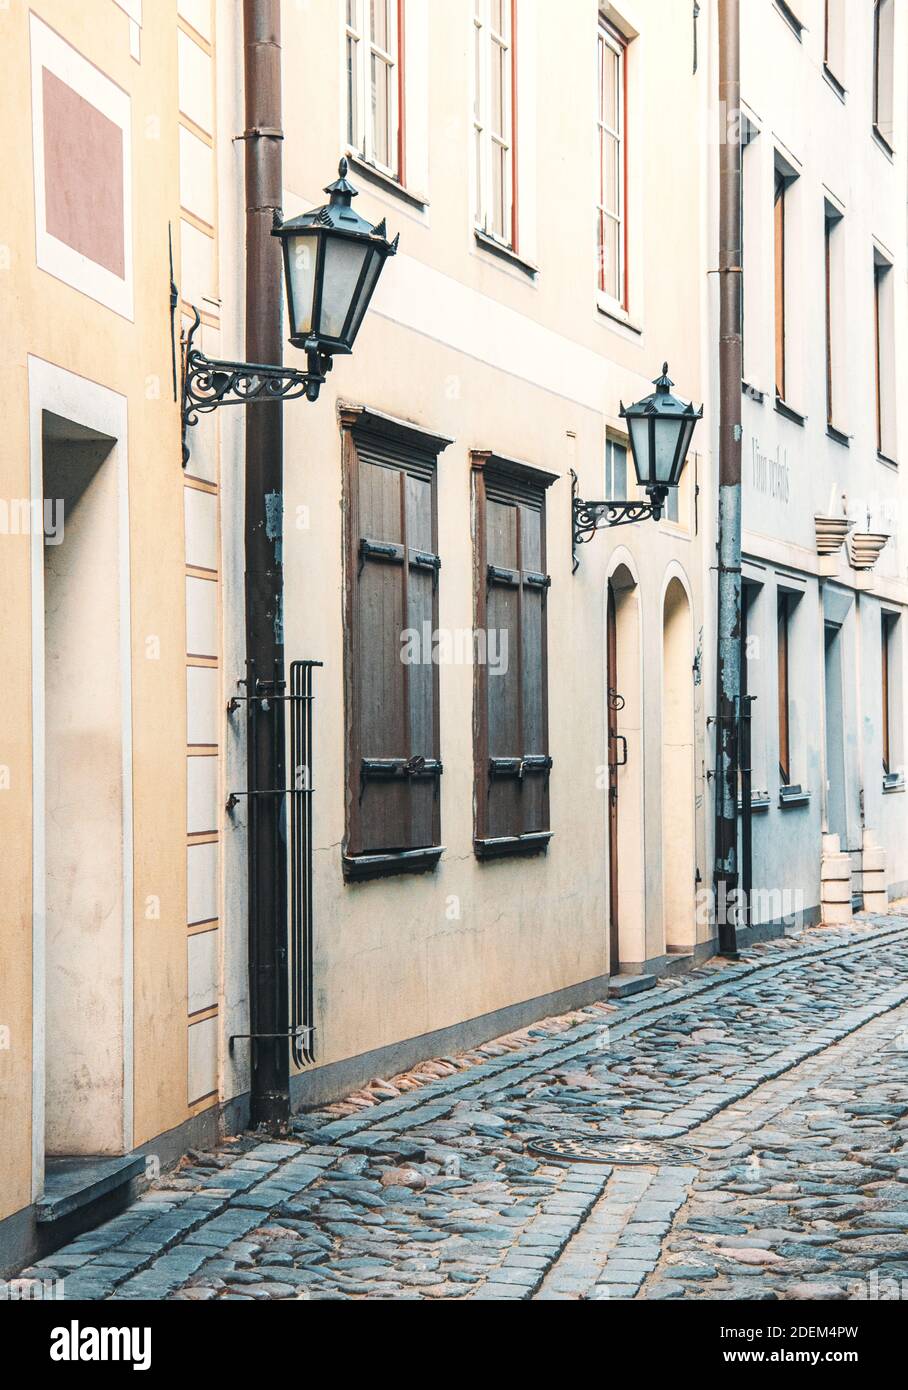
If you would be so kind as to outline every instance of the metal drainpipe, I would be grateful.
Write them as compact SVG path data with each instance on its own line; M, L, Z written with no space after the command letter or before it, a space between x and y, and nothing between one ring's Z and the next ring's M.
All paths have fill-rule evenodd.
M718 0L719 110L724 127L720 132L719 165L719 292L720 296L719 389L719 447L717 665L714 893L721 955L737 955L736 922L727 905L738 886L737 815L741 633L741 409L742 383L741 239L741 139L729 137L729 130L737 130L740 112L740 0Z
M279 1134L289 1122L289 1045L286 822L284 817L285 757L282 533L283 487L282 404L278 401L258 403L246 410L245 558L247 697L261 696L253 719L251 698L247 708L247 754L251 774L248 807L250 1005L251 1019L251 1122ZM244 0L245 158L246 222L245 345L247 361L279 364L282 360L282 275L279 244L271 235L274 211L282 202L280 0Z

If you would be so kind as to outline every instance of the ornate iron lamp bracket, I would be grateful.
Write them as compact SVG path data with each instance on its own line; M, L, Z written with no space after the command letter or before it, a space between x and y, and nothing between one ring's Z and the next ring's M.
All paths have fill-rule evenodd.
M189 459L187 429L198 423L199 415L210 412L223 405L244 405L262 401L289 400L304 396L314 403L333 363L331 355L319 352L316 340L306 345L307 367L303 370L281 366L210 359L193 343L200 324L199 311L193 306L194 321L188 331L184 346L181 410L182 420L182 461L185 469Z
M578 495L578 481L576 473L572 468L572 573L576 573L579 566L577 547L591 540L596 531L649 519L660 520L666 493L655 488L650 491L650 500L646 502L623 500L589 501L581 499Z

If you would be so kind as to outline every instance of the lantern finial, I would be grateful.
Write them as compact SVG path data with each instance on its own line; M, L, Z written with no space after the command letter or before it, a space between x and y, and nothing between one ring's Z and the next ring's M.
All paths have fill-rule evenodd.
M353 197L358 196L358 190L349 181L347 177L349 166L347 158L344 156L339 160L338 171L339 178L325 187L324 191L330 195L330 204L334 206L339 205L349 207Z

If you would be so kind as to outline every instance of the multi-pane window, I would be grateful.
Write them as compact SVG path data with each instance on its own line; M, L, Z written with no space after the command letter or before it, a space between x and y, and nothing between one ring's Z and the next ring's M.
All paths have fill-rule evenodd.
M628 446L625 440L608 435L606 439L605 452L605 483L604 500L629 500L629 486L636 487L636 480L628 475ZM678 489L669 489L664 507L663 516L668 520L677 523L679 519L679 498Z
M550 580L546 572L545 491L555 477L490 455L474 453L475 521L476 629L482 640L475 668L475 848L479 858L544 849L550 837L549 776L552 764L548 742L547 656L547 596Z
M516 183L515 143L516 139L516 77L515 28L516 0L474 0L474 125L475 219L478 228L513 249L517 250Z
M790 697L789 679L790 667L790 648L791 598L787 592L779 592L777 604L778 659L778 723L779 745L779 768L781 783L786 786L791 783Z
M894 37L894 0L874 0L873 21L873 50L872 117L874 132L891 148L893 133Z
M598 163L597 236L599 275L599 289L611 299L626 307L626 168L625 97L626 51L624 42L601 17L598 32Z
M347 138L349 148L391 176L402 181L403 148L401 118L402 67L401 38L403 0L346 0Z
M437 632L439 572L436 491L437 455L450 442L355 408L342 411L344 425L347 546L345 652L347 807L344 870L349 878L429 866L440 856L440 800L439 681L434 636Z
M605 475L605 491L604 496L606 500L624 500L628 498L627 443L608 436L606 440Z

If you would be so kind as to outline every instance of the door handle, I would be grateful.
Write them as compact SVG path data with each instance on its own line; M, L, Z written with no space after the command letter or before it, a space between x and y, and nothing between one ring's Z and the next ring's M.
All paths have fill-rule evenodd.
M625 736L618 734L609 734L609 740L616 743L620 742L622 746L622 756L620 759L616 757L615 761L610 765L614 768L621 767L627 764L628 758L627 740Z

